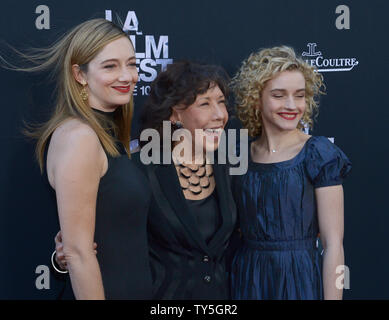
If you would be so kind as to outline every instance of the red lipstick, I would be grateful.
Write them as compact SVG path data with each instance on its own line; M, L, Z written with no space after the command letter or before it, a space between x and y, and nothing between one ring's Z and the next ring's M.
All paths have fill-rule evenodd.
M281 117L287 120L295 120L297 116L297 113L292 113L285 112L281 113L278 113Z
M122 93L128 93L130 90L130 86L114 86L116 87L112 87L116 90Z

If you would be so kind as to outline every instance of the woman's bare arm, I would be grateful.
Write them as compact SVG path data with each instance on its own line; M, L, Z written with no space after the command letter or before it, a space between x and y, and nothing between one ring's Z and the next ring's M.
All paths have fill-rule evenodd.
M95 223L96 200L100 178L106 168L106 158L96 134L90 127L77 120L70 120L55 131L51 141L48 154L47 165L49 180L56 192L58 211L63 243L63 251L65 255L74 293L77 299L104 299L104 292L100 270L93 246Z
M344 210L343 189L341 185L325 187L316 189L316 195L318 210L318 215L320 232L320 236L324 250L323 257L323 274L324 296L325 300L333 300L342 299L343 290L336 287L336 280L339 275L336 271L337 266L344 265L343 237L344 233Z

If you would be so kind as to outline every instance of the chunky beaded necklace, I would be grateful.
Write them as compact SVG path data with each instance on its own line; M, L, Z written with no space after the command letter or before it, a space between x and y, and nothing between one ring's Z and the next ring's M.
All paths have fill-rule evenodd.
M211 165L207 165L204 161L202 164L187 164L179 163L177 167L179 175L179 179L182 190L189 190L192 194L197 195L201 193L205 189L209 188L210 184L210 178L213 174L213 170Z

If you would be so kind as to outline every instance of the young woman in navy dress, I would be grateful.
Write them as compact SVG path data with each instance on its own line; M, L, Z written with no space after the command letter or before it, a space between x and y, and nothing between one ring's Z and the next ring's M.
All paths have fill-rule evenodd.
M233 82L237 103L237 114L253 140L249 144L248 156L249 160L248 171L245 175L233 177L232 189L238 210L243 241L235 255L232 267L232 299L342 299L342 290L336 287L337 266L344 265L343 238L344 227L342 182L351 168L351 164L343 152L325 137L307 135L301 130L305 125L311 127L318 105L315 99L321 92L322 76L295 55L293 49L284 46L265 49L251 55L242 65ZM324 250L322 255L317 246L318 234Z

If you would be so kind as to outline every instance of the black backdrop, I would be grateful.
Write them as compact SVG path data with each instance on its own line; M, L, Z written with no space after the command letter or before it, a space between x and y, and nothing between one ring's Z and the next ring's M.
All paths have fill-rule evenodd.
M386 166L388 151L387 134L388 108L388 45L387 41L389 1L304 0L296 1L277 0L271 1L228 0L164 1L101 1L15 1L3 0L1 5L0 38L20 49L48 45L71 27L87 19L106 16L106 10L110 10L114 21L119 17L124 23L130 11L128 22L136 39L136 48L144 79L139 82L135 99L135 112L134 131L138 129L137 116L145 98L143 94L154 74L160 70L161 63L187 58L221 65L233 76L240 63L249 53L262 47L284 44L293 46L298 53L307 53L306 59L316 59L321 66L327 87L327 95L321 99L321 111L312 134L335 138L335 143L343 149L353 162L353 171L345 183L345 238L344 242L346 263L350 270L350 289L345 290L345 299L389 299L389 261L387 231L389 221L386 198L388 176ZM43 181L33 154L33 143L25 139L21 133L23 121L42 121L47 119L53 100L53 85L47 82L44 75L28 75L0 69L1 97L0 156L0 210L0 299L54 299L60 285L52 278L49 289L37 289L35 285L37 265L48 265L53 246L53 238L58 229L57 217L43 186ZM338 5L347 5L350 11L350 29L337 29L336 19L345 12L335 13ZM36 8L45 4L49 10L49 20L41 20L43 12ZM146 52L148 34L149 48L155 43L150 59L140 57ZM353 59L355 66L340 67L343 58ZM328 59L338 59L338 66L330 67ZM2 54L8 53L2 43ZM137 29L134 17L135 13L138 23Z

